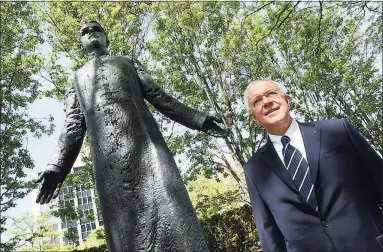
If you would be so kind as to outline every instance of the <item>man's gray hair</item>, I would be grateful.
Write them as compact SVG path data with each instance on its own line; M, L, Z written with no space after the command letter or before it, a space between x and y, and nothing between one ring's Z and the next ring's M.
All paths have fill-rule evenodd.
M269 82L273 83L278 86L278 87L283 93L283 94L287 95L287 90L285 86L281 83L276 82L271 80L254 80L256 81L252 81L247 87L244 93L244 103L246 108L249 113L250 111L250 107L248 103L248 92L253 85L258 84L262 82Z

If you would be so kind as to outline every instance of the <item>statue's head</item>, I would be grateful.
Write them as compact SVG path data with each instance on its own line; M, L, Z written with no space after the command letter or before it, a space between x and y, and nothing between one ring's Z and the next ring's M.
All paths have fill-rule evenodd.
M109 41L106 33L102 26L96 21L88 21L90 22L82 23L81 26L79 33L79 40L81 48L87 52L88 54L94 48L98 47L101 51L107 51L107 47L109 46Z

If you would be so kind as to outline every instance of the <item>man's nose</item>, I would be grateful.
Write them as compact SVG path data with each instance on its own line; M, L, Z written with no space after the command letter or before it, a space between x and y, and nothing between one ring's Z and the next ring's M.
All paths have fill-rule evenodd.
M263 106L266 106L272 103L272 99L269 98L264 95L262 98L263 100L262 99Z

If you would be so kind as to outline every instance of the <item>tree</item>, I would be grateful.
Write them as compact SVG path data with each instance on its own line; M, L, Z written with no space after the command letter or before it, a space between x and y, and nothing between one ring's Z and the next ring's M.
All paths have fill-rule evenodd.
M26 214L14 220L10 229L8 233L16 243L14 247L18 251L67 251L74 248L74 244L59 244L58 241L59 236L64 232L62 231L54 231L54 223L50 221L50 217L48 213L43 213L39 216L35 216L28 212Z
M254 224L254 220L251 211L251 207L248 205L244 205L240 207L229 209L200 220L202 226L205 234L206 239L212 252L249 252L262 251L260 242L257 231Z
M187 185L187 189L200 222L202 225L206 239L212 252L215 251L223 252L242 251L240 252L251 251L255 251L255 249L260 249L260 243L251 212L251 208L249 204L240 203L243 199L238 190L236 182L233 178L220 176L218 181L211 179L206 179L203 175L199 175L196 180L189 181Z
M99 228L99 229L92 230L87 239L87 240L77 247L75 251L83 251L92 252L90 251L99 252L109 251L107 249L104 230L103 228Z
M383 77L379 73L377 58L382 51L381 33L383 28L382 21L382 15L365 9L367 5L356 5L351 3L342 7L322 2L316 5L308 4L306 9L289 7L293 13L289 19L284 22L283 27L277 30L273 41L277 46L277 50L282 56L279 63L280 73L280 78L289 88L293 97L294 112L306 120L317 120L335 118L347 118L377 150L383 153L383 143L381 137L383 132L381 103L382 99L381 81Z
M30 191L33 186L31 183L25 180L26 174L26 169L32 169L34 166L28 151L28 141L24 138L28 132L32 132L35 137L39 137L43 134L49 134L53 131L52 117L48 118L32 118L28 113L28 106L38 98L40 93L38 89L41 85L33 76L41 69L42 63L41 56L35 51L39 44L43 43L41 27L36 18L36 13L32 4L20 2L1 2L0 6L1 12L1 25L0 29L1 49L1 68L0 79L1 85L0 98L1 96L0 105L1 109L0 114L0 157L1 174L0 183L0 196L1 204L0 233L4 233L7 217L3 213L15 206L15 201L24 197ZM0 247L3 248L8 245L0 242ZM50 126L45 125L43 120L50 123Z
M239 204L243 199L241 194L236 185L236 181L231 177L226 177L220 176L219 181L212 179L208 179L202 175L198 175L196 180L189 181L186 187L195 210L199 219L205 219L217 214L233 209L238 208L243 204Z

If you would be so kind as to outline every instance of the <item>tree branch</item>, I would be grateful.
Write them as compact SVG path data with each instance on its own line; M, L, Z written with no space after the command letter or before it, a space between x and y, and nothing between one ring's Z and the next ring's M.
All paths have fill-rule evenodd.
M318 42L316 50L317 54L317 57L319 57L320 50L321 48L321 23L323 16L323 1L319 1L320 7L320 17L318 25Z
M276 1L271 1L264 5L251 12L244 17L241 22L241 32L239 33L242 33L242 29L245 21L248 17L257 12L263 9L269 5L274 3Z
M291 2L287 3L285 7L279 14L275 23L267 35L266 35L261 38L256 42L255 47L258 48L258 46L259 42L268 37L274 30L274 29L278 29L287 19L294 10L296 6L300 3L300 1L296 1L298 2L293 6L293 8L282 21L278 24L279 21L282 15L287 9L290 6Z

